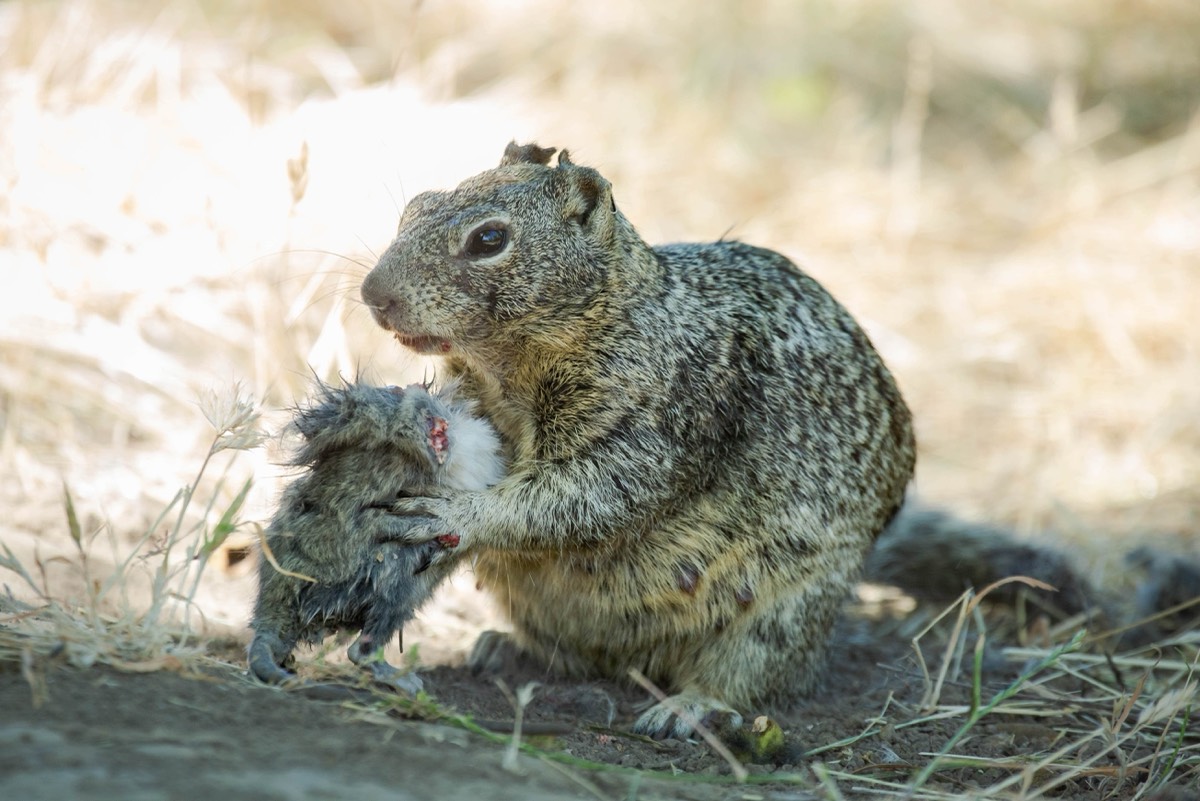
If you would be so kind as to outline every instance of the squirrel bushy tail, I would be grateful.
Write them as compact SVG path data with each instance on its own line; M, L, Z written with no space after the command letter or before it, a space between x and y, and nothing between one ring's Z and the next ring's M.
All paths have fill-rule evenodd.
M1011 531L998 526L970 522L939 510L920 507L910 502L900 511L880 537L865 564L864 577L868 581L895 586L919 600L949 603L969 588L979 590L1011 576L1026 576L1054 587L1053 591L1037 590L1022 582L1007 582L988 593L989 600L1012 605L1023 591L1046 610L1068 617L1083 612L1098 612L1107 624L1116 626L1124 622L1130 627L1118 643L1122 646L1141 645L1200 621L1200 602L1176 611L1168 611L1200 597L1200 564L1193 560L1139 546L1125 557L1129 569L1140 573L1132 602L1121 600L1095 586L1067 554L1048 545L1020 540ZM1142 622L1155 615L1155 621Z
M951 601L968 588L980 589L1011 576L1026 576L1048 584L1058 592L1038 594L1064 614L1074 614L1096 605L1098 598L1096 591L1064 554L1050 547L1020 541L1011 532L996 526L969 522L939 510L910 506L905 506L881 535L865 565L865 576L869 580L898 587L919 600ZM990 594L994 601L1012 602L1025 584L1010 583L998 587Z

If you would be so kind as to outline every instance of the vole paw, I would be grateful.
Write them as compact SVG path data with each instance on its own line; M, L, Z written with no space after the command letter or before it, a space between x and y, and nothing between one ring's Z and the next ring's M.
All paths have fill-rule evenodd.
M374 662L369 667L374 681L402 694L414 696L423 690L424 682L415 670L405 671L397 668L386 662Z
M276 634L256 633L248 650L248 666L252 675L265 684L281 685L299 678L281 665L291 650Z
M415 695L423 689L423 682L414 669L406 671L396 668L384 659L382 647L374 648L371 639L361 635L349 648L347 654L353 663L370 671L374 681L404 694Z

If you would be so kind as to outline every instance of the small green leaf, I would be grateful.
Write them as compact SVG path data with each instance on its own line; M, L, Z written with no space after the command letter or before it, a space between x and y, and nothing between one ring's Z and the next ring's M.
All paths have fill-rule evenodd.
M197 557L205 560L239 527L236 518L243 505L253 482L252 478L247 480L231 504L206 538Z
M78 548L81 548L81 541L82 535L81 528L71 494L68 486L64 480L63 487L64 504L70 536Z

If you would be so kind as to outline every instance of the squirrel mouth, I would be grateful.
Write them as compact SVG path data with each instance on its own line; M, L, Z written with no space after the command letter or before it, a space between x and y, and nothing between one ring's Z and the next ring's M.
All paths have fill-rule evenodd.
M394 336L402 345L414 351L424 354L440 353L444 354L450 352L452 345L450 340L440 337L421 335L413 335L395 332Z

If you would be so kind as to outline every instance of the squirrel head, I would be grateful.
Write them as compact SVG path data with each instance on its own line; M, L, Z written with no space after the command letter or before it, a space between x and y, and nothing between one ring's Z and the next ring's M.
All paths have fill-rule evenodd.
M498 167L467 179L454 190L425 192L413 198L404 209L396 237L362 285L362 297L378 323L395 334L402 343L418 352L491 358L508 343L524 337L569 339L599 297L615 286L637 285L639 276L628 274L646 261L630 255L641 248L651 262L654 256L614 205L610 183L594 169L574 164L564 150L553 167L548 164L556 149L509 143Z

